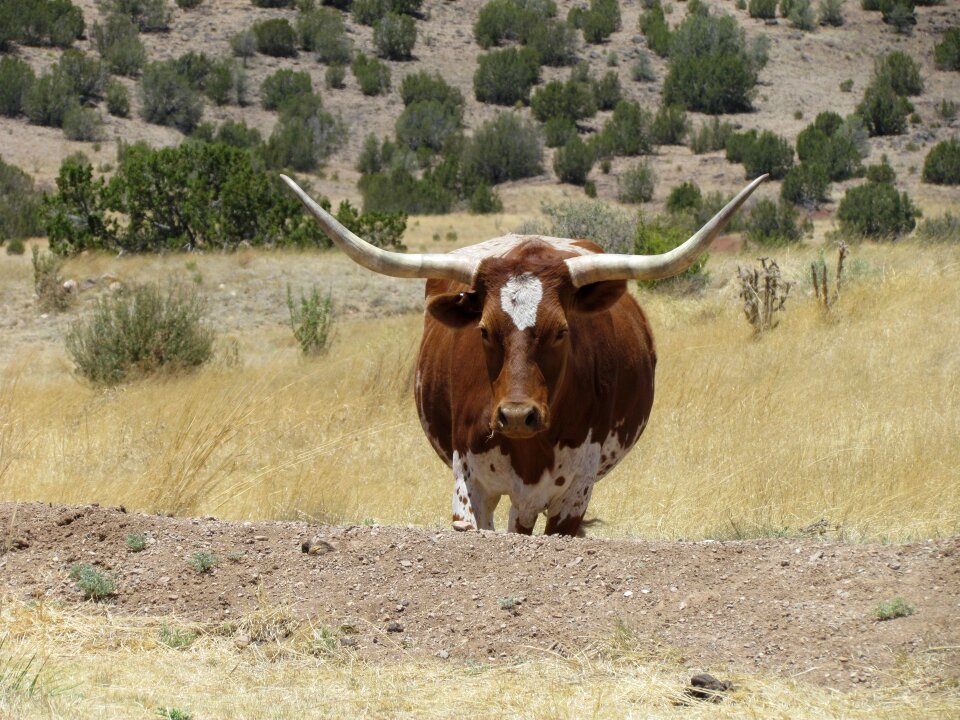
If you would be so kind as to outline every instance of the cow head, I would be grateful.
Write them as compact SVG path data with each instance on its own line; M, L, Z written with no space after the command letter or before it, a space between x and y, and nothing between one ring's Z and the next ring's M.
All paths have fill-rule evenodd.
M375 247L350 232L306 194L292 179L282 176L333 242L354 260L370 270L395 277L423 278L456 283L434 288L427 310L441 322L460 327L474 325L484 352L494 398L490 429L512 438L531 437L549 427L551 399L561 386L571 349L569 322L572 313L594 313L607 309L624 294L627 279L657 280L679 274L695 262L751 193L766 178L766 174L753 181L686 242L665 254L650 256L603 254L596 245L587 254L561 253L546 243L526 243L502 257L476 257L466 254L399 254Z
M510 438L527 438L548 429L551 418L550 406L564 388L565 374L573 341L569 330L573 314L592 314L608 309L625 293L625 280L598 281L579 288L574 285L565 260L576 253L562 253L549 243L533 240L517 247L506 255L484 258L478 266L472 288L464 290L428 292L427 312L444 325L476 332L475 341L482 347L493 398L490 416L490 430ZM582 244L598 250L591 242Z

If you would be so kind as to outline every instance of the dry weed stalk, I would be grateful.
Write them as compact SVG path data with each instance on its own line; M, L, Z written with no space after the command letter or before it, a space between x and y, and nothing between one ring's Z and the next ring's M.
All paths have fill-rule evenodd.
M744 314L753 327L756 335L776 327L780 323L775 313L783 311L792 284L783 281L777 261L764 257L759 258L761 269L745 270L738 266L738 274L741 285L740 297L744 300Z
M819 304L824 312L828 312L837 301L840 295L845 260L849 253L848 245L841 241L838 248L838 257L834 291L832 296L829 291L827 267L824 261L819 269L817 262L811 263L811 274L814 290ZM818 268L821 276L818 277Z

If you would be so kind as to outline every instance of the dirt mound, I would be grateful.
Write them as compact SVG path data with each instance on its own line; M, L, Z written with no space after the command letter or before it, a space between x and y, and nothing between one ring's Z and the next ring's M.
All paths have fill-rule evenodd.
M549 651L565 654L609 640L617 627L628 628L654 651L679 650L691 666L774 671L841 688L857 683L886 685L899 656L935 648L953 653L943 667L957 677L960 640L960 538L901 545L847 545L792 539L697 543L554 538L394 527L321 527L295 522L240 522L141 515L95 505L76 507L31 503L0 503L4 553L0 557L0 592L22 598L40 597L68 602L84 601L68 570L74 563L88 563L115 576L116 593L106 601L121 613L177 615L190 620L216 622L240 618L264 602L288 606L297 617L314 618L337 629L342 644L367 659L385 659L412 653L466 660L510 658ZM915 610L912 615L880 623L872 617L877 604L901 595ZM218 556L213 569L201 573L190 564L198 551ZM140 553L128 549L127 535L145 534L147 545Z

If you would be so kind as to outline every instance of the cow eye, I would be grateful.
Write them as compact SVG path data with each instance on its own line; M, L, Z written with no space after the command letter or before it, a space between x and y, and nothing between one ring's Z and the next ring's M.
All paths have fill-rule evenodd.
M479 328L482 340L487 341L489 338L489 333L488 329L484 326L480 326Z
M566 327L562 327L557 331L556 336L556 341L559 342L564 339L567 335L570 330Z

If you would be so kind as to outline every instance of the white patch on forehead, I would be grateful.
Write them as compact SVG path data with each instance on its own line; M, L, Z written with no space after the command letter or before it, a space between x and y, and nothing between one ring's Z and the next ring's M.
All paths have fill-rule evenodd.
M510 316L517 328L521 331L535 325L539 305L543 295L543 288L541 280L530 272L521 275L512 277L502 286L500 293L501 308Z

